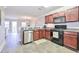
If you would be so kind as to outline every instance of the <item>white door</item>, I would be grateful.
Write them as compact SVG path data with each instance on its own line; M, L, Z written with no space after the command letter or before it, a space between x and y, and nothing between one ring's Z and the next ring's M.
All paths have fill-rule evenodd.
M17 33L17 21L12 21L11 25L12 23L12 31L13 33Z

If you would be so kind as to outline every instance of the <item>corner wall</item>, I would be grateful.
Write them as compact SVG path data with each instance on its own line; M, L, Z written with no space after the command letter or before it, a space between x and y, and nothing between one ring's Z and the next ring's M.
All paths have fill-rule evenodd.
M5 38L5 32L4 23L5 17L4 13L4 9L5 8L1 7L0 6L1 13L0 17L1 15L1 19L0 32L0 53L1 51L4 47L6 43Z

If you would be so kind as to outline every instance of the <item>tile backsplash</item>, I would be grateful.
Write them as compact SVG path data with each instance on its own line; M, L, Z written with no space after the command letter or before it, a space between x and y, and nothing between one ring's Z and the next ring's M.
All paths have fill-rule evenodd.
M47 24L47 27L52 27L53 29L55 25L67 25L67 28L74 29L79 29L79 22L67 22L69 23L65 23L55 24Z

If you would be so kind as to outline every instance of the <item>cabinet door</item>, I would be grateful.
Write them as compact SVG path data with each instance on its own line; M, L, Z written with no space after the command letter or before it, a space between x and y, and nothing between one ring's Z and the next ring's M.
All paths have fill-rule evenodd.
M45 31L46 33L45 29L43 30L42 31L42 37L45 38Z
M41 29L40 32L40 39L45 38L45 29Z
M43 37L43 30L38 31L40 32L40 36L39 34L41 40Z
M39 31L34 31L33 34L33 39L34 41L39 40Z
M53 14L53 18L60 17L61 16L65 16L65 12L61 11L63 12L60 12Z
M46 33L45 38L49 40L50 40L50 35L51 37L50 33L51 35L50 30L46 30L46 31L45 35Z
M47 24L49 22L48 17L49 16L45 16L45 24Z
M53 23L53 15L49 15L49 23Z
M75 8L67 10L65 14L66 16L66 21L78 21L78 7L75 7Z
M64 35L64 45L72 48L77 49L77 36L68 35Z
M53 18L59 17L58 13L54 13L53 16Z
M63 11L61 12L60 13L59 11L58 16L65 16L65 12Z

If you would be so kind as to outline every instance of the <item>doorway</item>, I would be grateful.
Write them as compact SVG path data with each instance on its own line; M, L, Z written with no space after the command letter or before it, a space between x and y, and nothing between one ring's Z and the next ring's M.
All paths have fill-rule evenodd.
M17 33L17 21L12 21L11 25L12 23L12 27L11 30L12 28L12 33Z
M10 22L9 21L5 21L5 24L6 36L9 32L10 26Z

